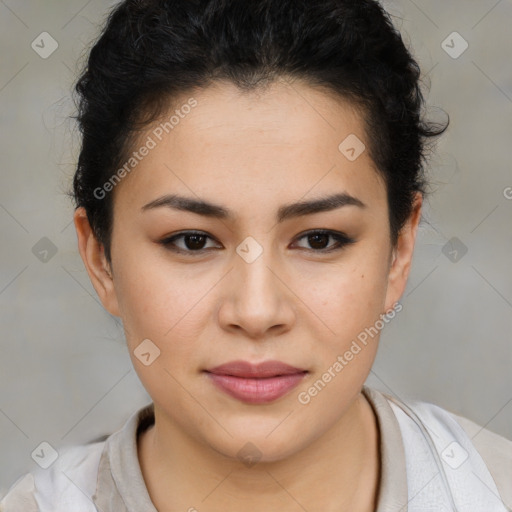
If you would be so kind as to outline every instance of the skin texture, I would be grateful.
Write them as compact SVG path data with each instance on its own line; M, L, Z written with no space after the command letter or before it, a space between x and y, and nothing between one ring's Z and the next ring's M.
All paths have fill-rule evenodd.
M352 163L337 148L349 134L355 134L368 146L361 115L346 101L302 83L278 81L265 91L246 93L223 81L173 102L172 111L193 96L198 103L114 189L114 217L111 268L90 228L83 209L77 209L74 217L80 253L99 297L109 313L122 318L133 366L155 405L155 425L139 437L139 459L149 493L158 510L244 511L371 511L375 509L379 478L379 434L374 412L360 391L376 358L378 334L305 406L298 401L299 392L308 390L365 329L372 325L401 298L408 278L422 203L421 194L395 248L390 245L386 191L367 150ZM268 405L246 404L218 391L203 370L238 358L256 363L273 358L309 371L297 388ZM275 223L277 209L285 204L317 198L344 191L360 199L367 207L349 206ZM234 220L221 220L164 207L141 211L144 204L171 193L217 203L234 211ZM336 246L335 239L311 240L303 233L319 229L342 231L356 242L326 254L324 247ZM181 238L174 242L189 254L178 254L158 243L167 237L191 229L209 235L200 246ZM160 349L160 356L148 367L136 358L133 351L146 338ZM248 235L256 239L264 252L249 264L235 250ZM236 454L249 441L261 451L261 460L250 468ZM202 255L190 254L195 246L208 248ZM153 127L140 137L143 142Z

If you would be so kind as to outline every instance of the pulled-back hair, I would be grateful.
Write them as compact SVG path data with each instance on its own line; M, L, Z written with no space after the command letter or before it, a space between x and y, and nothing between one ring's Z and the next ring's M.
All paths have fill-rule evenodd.
M420 87L420 70L385 10L374 0L123 0L111 10L97 40L90 50L85 67L75 86L78 96L76 117L81 133L81 148L71 194L77 207L83 206L96 237L103 245L109 263L113 216L112 193L100 198L93 192L109 180L126 159L137 133L169 111L174 98L208 86L218 80L227 80L246 91L264 88L278 79L299 80L350 101L364 116L368 151L387 187L391 241L395 246L400 230L411 213L415 191L426 193L425 164L428 139L443 132L447 127L423 120L424 99Z

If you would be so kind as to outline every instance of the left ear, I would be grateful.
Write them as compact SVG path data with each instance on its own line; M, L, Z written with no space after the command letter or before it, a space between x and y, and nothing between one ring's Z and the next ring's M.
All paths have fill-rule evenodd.
M411 267L417 231L421 216L421 211L423 200L423 196L420 192L416 192L411 214L401 230L398 237L397 245L393 250L391 263L389 271L385 307L386 312L393 308L393 306L401 297L405 289Z

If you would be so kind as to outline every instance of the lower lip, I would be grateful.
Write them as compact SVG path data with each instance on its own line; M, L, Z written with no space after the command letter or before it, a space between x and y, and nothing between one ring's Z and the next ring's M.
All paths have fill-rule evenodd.
M285 395L299 384L305 376L307 372L266 378L244 378L226 375L220 375L207 372L214 385L229 395L246 403L255 404L269 403Z

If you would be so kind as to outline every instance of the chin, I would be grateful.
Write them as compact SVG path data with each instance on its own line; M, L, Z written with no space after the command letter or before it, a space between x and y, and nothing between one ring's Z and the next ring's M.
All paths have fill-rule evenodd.
M303 449L308 443L307 439L299 439L296 432L284 429L278 435L276 428L280 421L263 422L261 429L254 429L254 419L251 428L237 428L226 426L227 430L232 434L233 438L224 436L220 439L210 440L209 445L215 451L230 459L238 460L247 467L251 467L257 463L273 463L285 460Z

